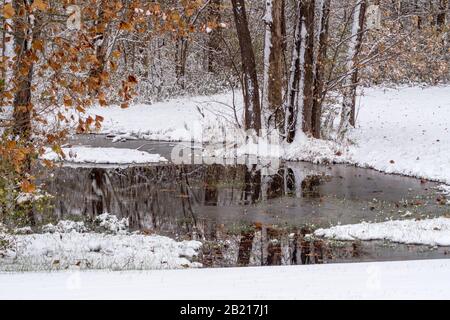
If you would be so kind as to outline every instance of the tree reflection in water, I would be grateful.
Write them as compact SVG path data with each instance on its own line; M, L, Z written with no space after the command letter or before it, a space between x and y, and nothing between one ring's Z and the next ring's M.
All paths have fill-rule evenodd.
M359 199L366 195L354 194L363 188L351 181L356 191L343 187L343 180L334 181L326 169L316 170L304 170L297 167L283 167L270 176L255 166L188 165L184 166L159 165L155 166L119 168L80 168L62 167L54 170L53 178L45 181L46 189L55 196L52 210L36 218L47 220L51 217L59 219L77 216L92 220L96 215L106 212L129 218L131 229L164 234L181 239L198 239L204 242L203 263L208 266L222 266L277 265L323 263L338 257L359 257L363 248L357 244L351 244L332 249L322 241L311 237L312 230L308 223L327 223L333 218L344 219L348 218L342 212L342 206L357 219L364 219L369 212L361 208L361 202L357 202L354 211L348 204L348 195ZM331 202L336 196L330 193L330 188L342 193L344 201ZM375 188L380 188L380 182L372 178ZM374 194L368 193L367 198L372 199Z

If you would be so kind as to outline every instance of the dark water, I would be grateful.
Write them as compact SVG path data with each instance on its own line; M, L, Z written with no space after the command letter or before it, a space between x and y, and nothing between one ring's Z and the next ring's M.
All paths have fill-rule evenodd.
M54 195L53 208L45 217L90 219L105 212L128 218L133 229L153 233L163 234L179 239L197 239L204 242L202 261L207 266L300 264L329 262L440 258L446 257L447 248L432 249L421 246L394 245L381 242L360 243L323 241L310 236L314 229L339 223L346 224L367 221L382 221L388 218L401 219L406 210L412 212L412 218L433 217L448 213L450 207L439 205L435 190L436 184L399 176L383 174L375 171L340 165L323 166L306 163L287 163L267 176L263 170L245 166L197 165L180 166L168 163L141 167L135 166L118 168L108 167L63 167L55 169L52 177L46 181L46 189ZM113 146L141 147L145 142L148 149L168 157L172 144L135 141Z

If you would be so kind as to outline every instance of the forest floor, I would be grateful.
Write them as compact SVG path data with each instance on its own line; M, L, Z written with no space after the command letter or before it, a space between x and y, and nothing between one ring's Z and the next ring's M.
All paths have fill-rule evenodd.
M79 272L75 270L53 273L0 273L0 299L205 299L209 300L214 299L450 299L450 291L448 287L450 280L450 260L422 260L416 261L339 264L275 267L251 267L245 268L133 271L122 272L96 271Z

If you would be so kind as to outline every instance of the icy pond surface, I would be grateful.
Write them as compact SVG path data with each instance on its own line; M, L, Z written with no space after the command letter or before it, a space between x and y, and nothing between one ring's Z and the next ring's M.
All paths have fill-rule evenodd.
M441 202L436 188L438 184L417 179L380 173L376 171L341 165L316 165L308 163L283 163L278 169L271 172L241 165L233 166L211 165L174 165L169 162L142 166L121 166L69 165L54 169L52 177L45 181L46 189L55 196L50 214L43 215L44 219L92 219L105 212L129 218L131 228L169 236L178 240L195 239L203 242L202 262L204 266L216 266L302 264L330 262L391 260L434 258L446 258L449 248L392 244L378 241L366 242L347 242L325 241L310 236L316 228L333 225L358 223L362 221L384 221L388 219L410 219L442 216L450 212L450 207ZM75 144L102 147L131 148L158 154L168 159L175 143L140 141L112 142L101 136L83 136L71 143Z

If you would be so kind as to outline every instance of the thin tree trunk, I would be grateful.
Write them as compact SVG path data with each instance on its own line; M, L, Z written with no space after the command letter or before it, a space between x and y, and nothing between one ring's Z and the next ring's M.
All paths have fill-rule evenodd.
M303 100L300 94L303 90L301 78L302 78L302 66L304 61L305 45L305 40L302 34L303 30L305 27L303 12L301 9L301 3L298 1L297 8L297 19L294 32L294 43L291 62L287 96L287 101L285 111L285 126L284 130L285 138L288 143L292 143L294 141L297 124L302 119L298 119L301 113L301 108L299 111L299 107L300 100L303 105Z
M102 79L101 75L104 71L106 63L108 49L109 39L108 35L107 24L105 20L105 16L108 2L107 0L101 0L98 10L98 19L96 23L95 50L96 59L97 61L90 71L90 83L94 96L98 94L102 85Z
M270 112L273 121L277 126L284 118L284 113L282 108L283 98L284 68L284 11L284 0L266 0L266 14L265 18L266 28L264 62L264 76L263 99L263 108Z
M14 0L12 4L17 15L14 20L13 29L15 36L15 46L16 58L14 72L14 76L15 92L13 104L13 116L14 122L13 129L13 133L22 139L24 143L28 143L31 137L31 116L32 112L31 93L31 88L34 64L31 58L32 50L32 41L34 40L33 29L33 22L28 13L28 9L34 1L28 0Z
M13 24L13 30L15 38L15 51L16 55L13 73L13 84L15 92L13 102L13 124L12 131L15 136L19 138L21 143L25 146L31 146L32 142L32 116L33 112L32 95L32 85L34 64L33 53L33 43L39 36L39 17L29 14L31 5L33 4L33 0L13 0L12 5L16 13ZM28 154L21 164L20 179L26 180L31 172L32 166L32 158ZM35 220L33 210L28 208L27 213L30 224L35 225ZM15 204L19 207L24 204Z
M313 93L313 78L314 74L313 70L314 58L314 24L315 0L303 0L298 3L297 12L297 19L294 38L295 39L292 58L288 91L287 104L285 120L285 128L286 142L291 143L294 141L297 131L302 131L309 135L312 134L312 115Z
M255 58L252 42L250 34L245 6L245 0L232 0L233 11L241 52L243 79L243 91L245 114L245 130L254 129L258 135L261 129L261 114L260 97Z
M437 29L442 32L445 28L447 24L447 20L446 16L448 8L448 5L449 1L447 0L439 0L439 5L438 9L439 9L436 20L437 25Z
M222 32L221 30L222 28L220 24L221 18L221 0L211 0L209 7L209 22L213 24L214 27L212 31L210 32L208 42L208 72L215 73L219 71L218 67L220 66L220 60L219 58L222 51L221 42Z
M325 80L325 69L327 56L328 44L329 21L331 0L322 0L321 15L319 42L318 54L316 63L314 85L314 97L312 113L312 120L313 136L318 139L321 138L321 125L322 109L324 97L323 95Z
M351 37L348 53L348 57L347 70L348 74L345 82L341 119L339 130L339 135L341 139L348 130L350 126L355 126L356 93L359 80L358 75L359 72L358 63L359 56L362 44L364 29L366 5L366 0L357 0L354 10L353 19L353 23Z
M186 64L187 60L188 40L184 37L183 37L178 40L176 47L177 51L176 56L176 74L177 82L183 90L185 86Z
M303 106L303 119L302 126L303 132L309 135L313 135L312 118L313 100L314 90L313 92L314 82L314 42L315 38L314 33L315 21L315 0L302 0L302 7L305 14L305 27L306 25L305 48L304 74L303 95L304 99Z

